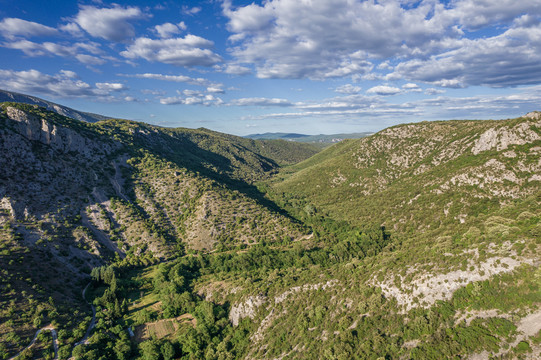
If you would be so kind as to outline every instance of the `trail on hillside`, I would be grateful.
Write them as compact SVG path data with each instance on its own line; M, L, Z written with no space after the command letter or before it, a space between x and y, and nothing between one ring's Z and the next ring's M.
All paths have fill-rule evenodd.
M74 344L74 346L77 346L83 344L87 344L88 342L88 338L92 329L94 328L95 324L96 309L95 308L91 303L87 301L86 296L86 292L87 288L91 285L90 281L85 287L82 292L83 299L91 306L92 312L92 319L86 331L85 335L82 340Z
M58 341L57 336L56 329L50 325L38 330L37 330L30 344L14 356L8 359L9 360L14 360L20 356L23 352L32 347L35 343L39 334L43 331L51 331L51 332L53 339L54 354L54 359L58 359Z
M43 331L51 331L53 339L53 343L54 351L55 355L53 359L58 359L58 351L59 347L58 343L58 339L56 329L50 325L37 330L30 344L18 353L12 357L7 360L14 360L21 356L23 352L32 347L35 343L39 334ZM92 310L92 319L89 325L83 338L78 342L74 344L74 347L83 344L88 344L88 338L91 332L95 325L96 313L96 309L91 303L87 301L86 296L86 291L91 284L90 281L85 287L82 292L82 296L86 303L90 305Z

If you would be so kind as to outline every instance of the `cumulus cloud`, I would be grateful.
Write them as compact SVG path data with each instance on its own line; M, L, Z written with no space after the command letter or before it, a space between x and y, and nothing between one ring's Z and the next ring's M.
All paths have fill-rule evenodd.
M516 117L538 108L541 101L541 86L531 86L529 87L524 87L511 94L501 95L492 94L463 97L440 96L433 98L416 101L412 105L423 110L426 114L431 113L440 118L473 118L486 119L488 113L490 118L494 118L498 116L505 117Z
M142 74L119 74L122 76L128 77L132 77L146 79L150 79L166 81L175 82L182 82L194 85L205 86L222 87L222 84L213 83L207 79L203 78L193 78L188 76L182 75L171 75L151 73L146 73Z
M0 87L22 93L39 94L56 97L90 97L103 94L98 94L98 89L93 87L87 83L77 78L75 73L71 71L62 71L55 75L49 75L33 69L25 71L0 70Z
M83 30L75 23L71 22L69 23L58 26L60 30L66 32L75 37L82 37L84 34Z
M21 51L26 55L31 57L44 56L50 56L73 57L82 63L88 65L100 65L105 63L106 61L102 58L86 54L79 53L80 50L86 51L95 54L101 54L102 52L98 44L90 42L88 43L78 43L67 45L60 44L51 42L37 43L27 40L20 40L16 41L3 43L1 46L12 49L16 49Z
M428 88L423 92L427 95L436 95L445 93L445 90L441 89L432 88Z
M79 54L75 56L76 59L82 63L88 65L101 65L105 63L106 62L104 59L89 55L85 54Z
M4 18L0 23L0 34L7 38L13 38L17 36L27 37L40 36L53 36L58 34L58 30L54 28L37 23L28 21L22 19L16 18Z
M362 88L358 86L355 86L351 84L345 84L347 85L343 85L335 89L335 92L339 93L348 94L356 94L360 92Z
M475 30L487 25L491 25L510 22L517 17L526 14L539 15L541 12L541 1L537 0L522 1L508 0L491 1L487 0L463 0L455 2L454 7L441 15L455 20L463 27L470 30Z
M122 7L116 4L110 8L99 8L91 6L81 6L79 12L75 18L75 23L92 36L101 38L115 42L122 42L134 37L136 32L130 22L131 21L148 17L137 7Z
M142 58L148 61L155 62L160 62L177 66L212 66L222 61L222 58L211 50L214 44L212 41L191 34L181 38L161 39L157 40L144 37L139 38L123 52L119 53L123 56L130 59Z
M376 86L369 89L366 92L370 94L385 95L383 96L390 95L395 95L401 92L402 92L402 90L398 88L385 85L379 85L381 86Z
M227 64L226 66L222 68L221 67L217 70L220 70L227 74L236 75L246 75L251 73L252 72L250 68L248 67L236 64Z
M430 83L444 87L459 88L474 85L481 85L495 87L535 84L539 83L541 78L541 24L536 26L527 28L512 28L497 36L477 39L462 39L460 48L435 55L427 59L414 59L403 62L396 66L394 72L388 75L387 79L410 79Z
M408 92L422 92L422 90L417 84L413 83L409 83L402 85L402 89Z
M207 87L206 91L209 93L221 93L221 94L225 93L224 89L223 89L221 84L219 85L214 85Z
M156 25L154 28L159 37L164 38L168 38L172 37L177 34L181 33L181 31L186 30L187 26L184 22L180 22L179 24L165 23L160 25Z
M95 84L97 88L101 90L112 91L117 91L126 90L127 88L125 84L119 83L109 83L105 82L107 83L97 83Z
M160 99L160 103L164 105L192 105L215 106L221 105L224 103L222 99L212 94L205 93L200 91L192 90L185 90L179 93L180 96L172 97L167 97Z
M272 106L287 107L293 105L290 101L286 99L272 98L238 98L240 99L235 99L230 102L231 105L240 106Z
M253 4L234 8L229 1L224 2L223 13L229 19L228 28L234 34L229 38L235 45L231 49L234 56L242 62L257 64L257 73L260 78L327 78L358 75L364 74L372 69L370 57L384 57L406 55L411 53L423 45L439 39L447 30L445 25L431 20L431 14L444 7L427 2L410 9L403 8L399 1L371 2L355 2L348 0L322 0L315 3L295 0L270 0L261 5ZM382 26L381 19L385 19L385 22L393 26Z
M273 0L236 7L229 0L223 2L223 12L228 20L228 30L233 33L230 37L231 53L239 63L254 64L257 76L261 78L299 78L322 79L337 77L350 77L354 79L379 79L381 75L372 73L374 63L378 63L377 71L393 71L393 79L404 79L408 81L424 81L447 87L459 87L471 85L510 86L538 82L539 47L538 28L541 15L541 0L518 2L514 0L491 1L483 0L458 0L447 3L440 1L421 1L412 6L410 1L393 0L379 1L321 0L315 2L291 0ZM486 27L492 30L483 38L474 40L480 34L470 33ZM395 58L402 61L398 68L390 65ZM527 66L534 70L533 76L525 77ZM467 73L463 79L458 76L464 68ZM527 27L526 33L518 30ZM413 70L413 76L407 76Z
M182 13L186 15L192 16L200 12L203 9L200 7L189 7L185 5L183 5L182 8Z

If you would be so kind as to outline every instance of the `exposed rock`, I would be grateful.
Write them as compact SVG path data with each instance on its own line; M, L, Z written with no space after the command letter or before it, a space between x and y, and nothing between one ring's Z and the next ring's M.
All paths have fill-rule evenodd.
M541 117L541 112L539 111L533 111L528 113L523 117L534 119L540 119Z
M425 272L418 272L413 268L410 269L416 274L412 282L404 282L401 275L388 275L384 281L380 281L373 280L374 285L380 287L385 297L394 297L399 305L403 305L405 312L418 307L427 308L431 306L438 300L449 300L453 296L454 292L470 283L480 281L486 280L497 274L512 272L514 269L523 264L534 264L534 260L522 257L518 257L515 251L510 251L505 255L499 255L489 258L485 261L478 263L474 260L478 258L478 250L476 249L469 252L464 252L470 256L468 263L468 270L456 270L445 273ZM397 277L401 286L394 285Z
M229 318L233 326L237 326L242 319L248 317L252 319L254 318L256 314L257 308L264 304L268 299L264 296L256 295L258 296L250 296L247 300L242 303L238 304L232 306L230 311Z
M54 149L66 153L73 151L78 153L88 158L92 158L99 154L109 154L117 145L99 143L95 141L85 138L75 131L62 126L58 126L45 119L41 119L16 108L8 106L6 109L6 116L17 123L16 131L30 140L37 141L50 146Z
M541 136L532 129L531 128L530 123L524 122L512 128L506 127L496 128L492 128L483 133L480 137L474 144L472 148L472 153L476 155L484 151L495 149L499 151L505 150L511 145L523 145L541 139ZM535 126L539 127L538 122Z

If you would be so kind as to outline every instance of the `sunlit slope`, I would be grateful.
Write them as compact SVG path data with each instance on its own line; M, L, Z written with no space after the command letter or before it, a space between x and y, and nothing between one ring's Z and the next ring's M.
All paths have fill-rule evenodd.
M274 191L286 193L290 196L306 198L316 208L330 213L332 217L360 224L376 219L389 228L402 232L425 230L466 222L478 214L532 194L539 190L541 177L541 121L535 116L499 121L465 121L431 122L395 126L363 139L344 142L336 145L293 167L298 171L282 174L282 179L273 184Z

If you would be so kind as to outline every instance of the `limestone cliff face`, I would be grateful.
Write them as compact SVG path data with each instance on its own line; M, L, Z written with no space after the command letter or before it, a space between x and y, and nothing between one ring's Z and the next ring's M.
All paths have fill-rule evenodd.
M13 107L6 107L6 113L7 117L16 123L15 129L20 134L24 136L29 140L37 141L50 146L55 150L65 153L70 152L76 152L90 159L99 155L105 155L111 153L116 146L112 144L97 143L96 141L85 138L73 130L51 123L49 120L32 115Z

